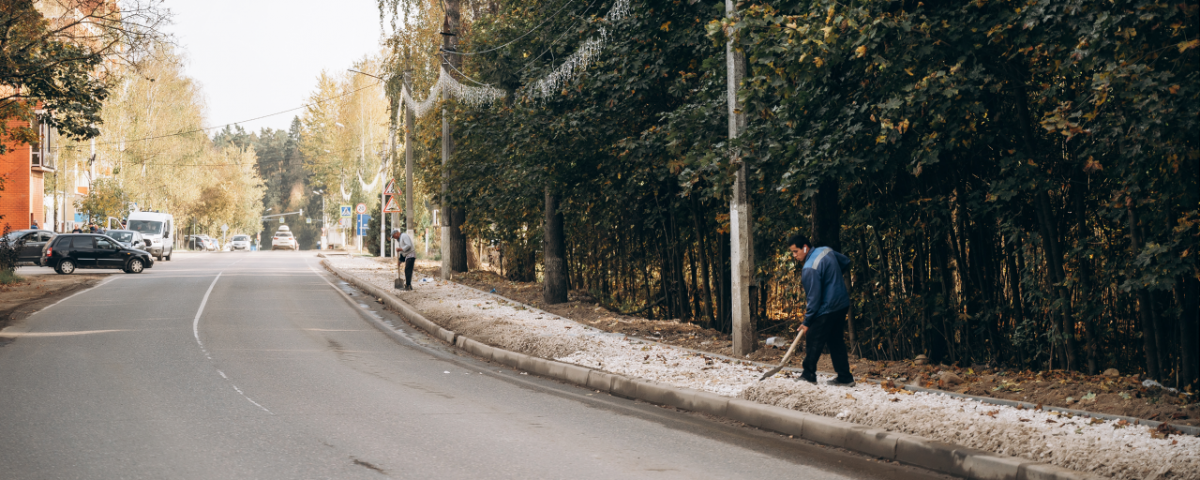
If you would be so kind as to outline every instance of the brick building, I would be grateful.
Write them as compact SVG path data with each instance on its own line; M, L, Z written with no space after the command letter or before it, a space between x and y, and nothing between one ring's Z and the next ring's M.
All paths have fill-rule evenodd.
M54 174L56 153L54 143L55 138L53 129L43 124L39 124L40 142L33 144L25 144L7 145L7 152L0 156L0 175L4 180L3 191L0 191L0 231L7 227L13 230L30 228L36 223L39 227L48 228L48 219L51 223L54 218L47 218L46 198L44 194L46 177ZM10 122L10 127L25 127L26 122Z

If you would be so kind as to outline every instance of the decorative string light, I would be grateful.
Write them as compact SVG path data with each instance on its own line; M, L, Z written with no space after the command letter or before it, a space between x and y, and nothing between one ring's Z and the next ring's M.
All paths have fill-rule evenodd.
M546 76L527 85L518 91L518 95L525 99L545 99L557 94L567 85L579 77L599 56L608 39L607 27L601 26L599 30L599 37L590 37L558 67ZM418 101L413 98L406 87L402 87L400 111L407 104L417 117L422 117L430 111L443 94L471 106L481 106L504 98L507 94L503 90L487 85L477 87L465 85L459 82L441 68L438 79L430 89L424 100ZM618 0L604 18L608 24L614 23L629 16L630 5L629 0Z

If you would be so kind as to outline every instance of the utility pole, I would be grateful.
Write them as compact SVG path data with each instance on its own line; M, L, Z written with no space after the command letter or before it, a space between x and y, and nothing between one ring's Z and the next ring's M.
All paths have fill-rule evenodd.
M443 103L442 118L442 152L443 180L440 206L442 215L442 266L441 273L443 279L450 279L452 272L466 272L468 268L466 253L466 239L460 229L465 220L465 211L451 206L449 195L449 182L450 176L448 163L453 144L447 109ZM445 18L441 33L443 37L442 54L442 68L449 74L454 71L461 71L461 58L457 53L457 33L461 24L460 19L461 0L445 0L443 4L445 13ZM442 98L446 98L445 91Z
M413 232L413 220L414 216L413 207L413 176L415 171L413 161L411 143L411 136L414 123L414 113L411 106L406 104L405 109L405 205L405 230L412 238ZM406 89L411 92L411 71L406 71L404 75L404 84ZM395 220L395 213L392 219Z
M748 199L746 180L747 172L739 151L733 150L731 163L738 166L730 204L731 246L731 300L732 346L734 355L741 356L751 353L756 347L755 333L750 314L750 295L751 271L753 267L753 239L750 208ZM727 65L727 81L729 137L731 143L745 130L746 118L737 96L738 89L745 73L745 62L744 53L738 50L731 39L726 43ZM725 0L727 18L735 21L738 17L734 0Z

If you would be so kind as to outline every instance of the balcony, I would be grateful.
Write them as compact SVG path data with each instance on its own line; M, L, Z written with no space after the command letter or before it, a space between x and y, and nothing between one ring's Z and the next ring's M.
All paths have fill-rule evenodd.
M56 170L56 164L58 137L57 129L51 127L48 123L43 121L44 112L39 111L36 123L36 127L39 133L39 142L30 144L30 157L31 169L36 172L52 172Z

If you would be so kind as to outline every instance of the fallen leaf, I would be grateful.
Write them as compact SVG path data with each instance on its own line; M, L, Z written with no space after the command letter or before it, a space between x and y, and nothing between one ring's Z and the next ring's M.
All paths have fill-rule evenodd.
M857 399L850 394L848 392L845 397L845 398L853 400L855 400Z

